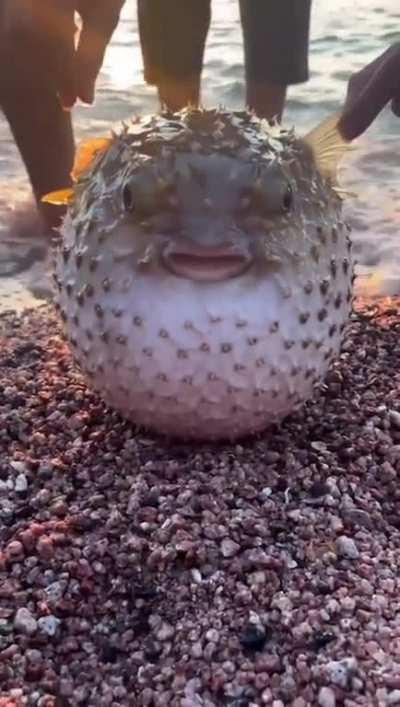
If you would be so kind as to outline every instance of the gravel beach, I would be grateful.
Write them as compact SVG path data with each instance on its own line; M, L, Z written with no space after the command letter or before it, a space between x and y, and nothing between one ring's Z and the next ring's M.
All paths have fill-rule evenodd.
M400 705L400 297L373 301L357 301L341 356L314 400L279 428L239 444L200 445L169 442L135 430L91 393L75 368L50 307L0 314L0 706L187 707L315 706L336 707Z

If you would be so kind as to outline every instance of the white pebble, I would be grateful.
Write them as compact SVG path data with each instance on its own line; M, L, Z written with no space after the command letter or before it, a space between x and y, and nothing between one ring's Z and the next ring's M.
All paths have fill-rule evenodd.
M22 493L26 491L28 487L28 483L25 474L20 473L16 478L15 483L15 491L18 493Z
M192 568L191 571L191 575L194 582L198 584L201 584L203 580L203 578L200 571L196 568Z
M29 610L25 607L21 607L17 612L14 619L14 627L16 631L19 631L28 635L32 635L36 632L37 628L37 621Z
M341 605L344 610L350 612L354 612L356 606L356 602L354 598L352 597L345 597L340 601Z
M61 622L58 618L53 615L48 615L39 619L37 623L38 627L41 631L49 636L54 636L56 633L58 627Z
M224 538L221 543L220 547L221 553L223 557L228 558L232 557L238 553L240 549L240 545L228 538Z
M195 658L201 658L203 654L203 650L201 641L197 641L192 645L191 652L192 656Z
M161 641L167 640L173 636L175 632L174 627L166 622L164 622L157 631L156 634L156 638Z
M334 691L329 687L322 687L319 692L318 697L318 705L321 707L336 707L336 699Z
M343 522L340 517L333 515L330 519L330 523L332 530L336 533L343 531L344 527Z
M386 703L389 705L400 705L400 689L397 689L392 691L387 695L386 699Z
M63 596L64 588L63 584L59 580L48 585L44 590L47 596L50 600L55 602L60 600Z
M218 643L220 637L219 633L215 628L211 628L206 632L205 636L207 640L211 642Z
M272 693L270 688L268 687L264 689L262 694L261 696L262 704L270 705L272 700Z

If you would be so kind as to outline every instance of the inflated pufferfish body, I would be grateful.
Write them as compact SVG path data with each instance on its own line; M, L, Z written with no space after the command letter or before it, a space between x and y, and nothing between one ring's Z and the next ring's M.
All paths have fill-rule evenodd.
M109 140L95 141L78 153L75 173L78 179L72 192L60 192L47 197L52 203L71 202L62 229L62 242L56 253L57 301L74 356L90 382L107 403L138 424L169 435L204 439L231 438L256 432L285 417L312 394L314 384L322 379L339 346L351 305L352 269L348 231L341 217L341 200L331 184L332 164L342 148L332 119L304 140L245 113L188 110L139 120Z

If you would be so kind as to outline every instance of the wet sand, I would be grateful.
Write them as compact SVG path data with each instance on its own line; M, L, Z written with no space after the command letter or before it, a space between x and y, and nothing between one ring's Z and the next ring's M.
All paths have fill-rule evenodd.
M12 311L0 315L0 705L116 707L254 707L263 706L381 707L400 704L400 490L400 298L357 301L341 354L314 400L278 428L237 444L197 445L170 443L135 430L90 392L73 364L51 308L44 307L18 315Z

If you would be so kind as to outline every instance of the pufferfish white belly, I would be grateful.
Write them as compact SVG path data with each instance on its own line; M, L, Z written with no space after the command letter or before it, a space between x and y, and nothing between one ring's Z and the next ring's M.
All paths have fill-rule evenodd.
M109 405L137 424L170 436L198 439L234 439L261 430L283 419L312 395L315 384L322 380L332 359L337 355L351 306L352 262L347 228L341 219L340 200L304 154L288 149L289 158L281 174L282 155L268 150L268 136L262 133L267 145L260 162L260 143L249 154L238 151L213 161L196 146L187 158L188 144L176 141L176 150L183 152L182 162L175 160L175 179L168 183L166 170L171 171L171 149L166 157L151 154L141 161L129 156L134 150L125 133L114 146L115 155L100 154L95 164L77 183L75 199L64 222L61 247L57 248L55 262L58 306L76 360L92 385ZM213 275L213 262L224 270L223 250L227 247L226 277ZM244 117L255 136L260 136L260 122ZM178 113L183 133L189 129L191 145L194 131ZM231 264L243 257L243 266L234 277ZM235 132L238 125L224 114L222 122ZM295 203L290 212L288 197L293 190ZM212 208L212 200L218 190L221 199ZM204 269L210 255L210 275ZM172 251L173 270L167 266ZM160 171L163 158L169 163Z
M108 266L100 263L95 276L85 272L85 261L80 264L79 272L72 257L70 269L63 268L65 279L75 283L71 295L62 294L59 300L69 322L69 335L79 364L108 403L138 424L156 429L162 433L200 439L234 438L258 431L282 419L312 394L314 384L323 378L330 362L340 348L341 334L350 309L350 286L348 248L326 265L326 277L316 277L311 268L306 278L299 268L254 283L252 275L211 286L194 284L189 280L133 275L124 267L114 266L112 280Z

